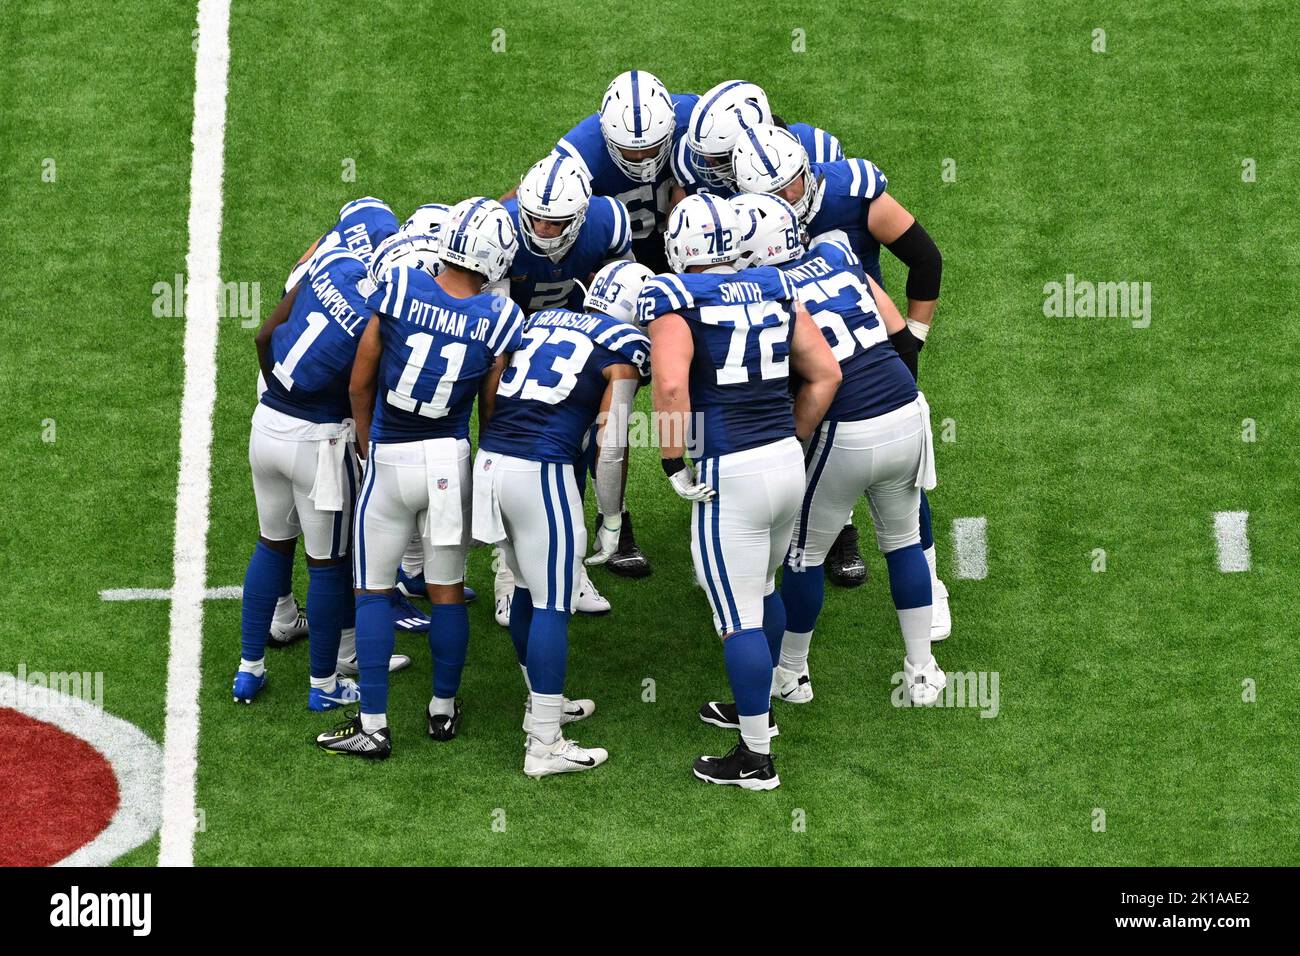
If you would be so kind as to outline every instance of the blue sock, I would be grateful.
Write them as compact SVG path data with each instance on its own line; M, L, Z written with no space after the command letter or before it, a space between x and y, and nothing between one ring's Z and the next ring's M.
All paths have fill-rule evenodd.
M787 615L786 629L796 634L811 633L814 629L824 601L824 566L807 567L802 571L796 571L787 565L783 572L781 592Z
M356 595L355 605L356 644L361 695L360 711L367 714L386 714L388 691L388 668L394 645L392 597L386 593Z
M917 543L885 554L893 600L896 608L901 610L925 606L932 603L931 579L921 544Z
M516 586L511 601L509 624L509 631L516 650L517 659L520 664L526 666L529 633L533 614L533 608L530 590Z
M763 629L769 646L772 666L776 667L780 659L781 645L787 623L787 615L780 591L775 591L771 594L764 597Z
M313 678L329 678L336 670L341 631L347 618L355 613L351 569L347 561L324 566L309 566L309 583L307 597L307 613L310 653L310 673Z
M244 660L255 661L264 657L267 638L278 599L290 591L293 560L293 554L281 554L259 540L248 563L243 588L241 623L241 655Z
M920 543L923 550L927 550L934 545L931 517L931 512L927 497L923 489L920 493L919 525Z
M562 694L567 666L567 631L570 613L534 607L528 636L527 651L527 668L532 691L539 694Z
M735 633L723 641L726 668L739 716L755 716L767 713L769 709L772 674L771 656L762 629L753 628Z
M454 698L459 688L466 659L469 636L469 620L466 605L461 604L432 604L430 612L431 622L428 634L431 655L434 663L433 674L433 696L443 699Z

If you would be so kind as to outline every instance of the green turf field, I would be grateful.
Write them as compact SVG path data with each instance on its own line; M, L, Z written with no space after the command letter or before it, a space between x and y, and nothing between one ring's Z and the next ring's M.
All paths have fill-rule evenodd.
M485 599L472 607L463 737L437 746L423 736L430 653L419 637L398 638L416 664L392 681L393 758L382 764L326 759L309 740L337 718L305 710L307 646L267 654L271 686L254 707L232 705L228 685L238 660L239 602L208 601L204 626L195 862L201 865L480 864L1287 864L1298 860L1296 732L1300 406L1289 383L1299 363L1296 196L1300 189L1294 55L1300 28L1287 2L1112 4L736 4L372 3L312 7L235 0L231 21L221 274L226 281L259 284L269 311L288 268L350 198L379 195L403 218L418 203L502 193L578 119L594 110L609 79L632 66L658 73L671 90L700 92L732 76L761 82L779 115L821 125L881 168L945 253L943 292L920 372L936 424L952 419L931 501L955 630L935 654L945 671L998 674L999 713L890 705L903 651L883 569L859 512L872 579L858 592L830 591L811 654L816 701L778 710L780 790L762 795L702 785L689 774L693 758L730 747L730 737L696 720L699 703L727 693L721 652L691 570L685 504L668 491L652 448L636 452L627 496L655 576L635 583L593 572L615 612L572 625L569 686L600 706L571 736L612 754L597 772L535 782L522 776L521 685L510 642ZM55 3L10 0L0 34L0 159L4 204L0 439L12 465L0 489L0 668L103 671L106 708L163 742L168 643L167 602L101 602L99 589L171 587L184 318L155 315L156 287L185 269L194 65L190 4L90 4L75 18ZM208 586L239 585L256 534L246 446L257 369L251 331L236 316L222 319L212 456ZM1067 278L1151 284L1151 319L1045 317L1044 285ZM1213 518L1216 511L1248 511L1253 567L1244 574L1217 570ZM961 581L952 562L951 521L987 517L988 577ZM489 553L476 551L468 582L490 598ZM157 838L122 858L131 865L157 862ZM886 280L901 302L904 270L885 254Z

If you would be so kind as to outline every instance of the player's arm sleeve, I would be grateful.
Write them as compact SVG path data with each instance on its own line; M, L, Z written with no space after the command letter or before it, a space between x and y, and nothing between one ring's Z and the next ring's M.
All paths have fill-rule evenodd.
M624 475L623 462L626 454L629 419L638 385L636 370L627 364L617 363L608 367L612 375L607 387L602 409L603 423L598 435L599 450L595 464L594 483L599 512L605 515L621 515L624 492Z
M910 227L886 247L907 267L906 295L909 300L924 301L938 300L942 273L942 256L937 246L919 221L914 221Z
M498 297L498 301L505 303L496 326L488 340L488 346L494 356L498 356L518 350L522 343L522 331L525 319L524 313L517 303L507 298Z

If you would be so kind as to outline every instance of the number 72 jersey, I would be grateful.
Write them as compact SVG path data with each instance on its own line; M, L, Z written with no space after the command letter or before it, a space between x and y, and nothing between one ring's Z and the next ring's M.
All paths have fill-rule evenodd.
M521 308L502 294L487 291L464 299L447 294L425 271L400 266L391 270L368 299L368 306L378 315L382 344L375 409L371 429L371 441L383 443L417 441L438 438L467 438L469 418L482 380L498 356L519 348L524 317Z

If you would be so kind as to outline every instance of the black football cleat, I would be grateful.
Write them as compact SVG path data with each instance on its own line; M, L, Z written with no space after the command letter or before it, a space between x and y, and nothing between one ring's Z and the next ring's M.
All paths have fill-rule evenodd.
M315 741L319 747L329 753L351 755L368 759L385 759L391 755L391 735L388 727L384 727L369 734L363 730L360 713L356 713L332 729L317 736Z
M694 763L693 772L696 778L713 784L738 786L744 789L762 791L775 789L780 785L771 754L760 754L750 750L742 740L727 754L721 757L703 756Z
M848 524L843 528L828 552L825 564L827 577L838 586L846 588L857 588L867 581L868 571L859 549L859 535L855 526Z
M704 722L725 729L739 729L739 720L737 706L731 702L709 701L699 709L699 717ZM779 736L779 730L773 713L769 708L769 737Z
M427 720L428 734L431 739L441 742L450 741L456 737L462 721L462 709L458 699L454 702L454 712L451 716L443 715L430 715L426 706L425 711Z
M605 565L611 572L623 577L638 578L649 576L653 571L647 559L636 544L630 514L625 511L622 515L622 523L618 548ZM598 515L597 523L599 528L602 517Z

